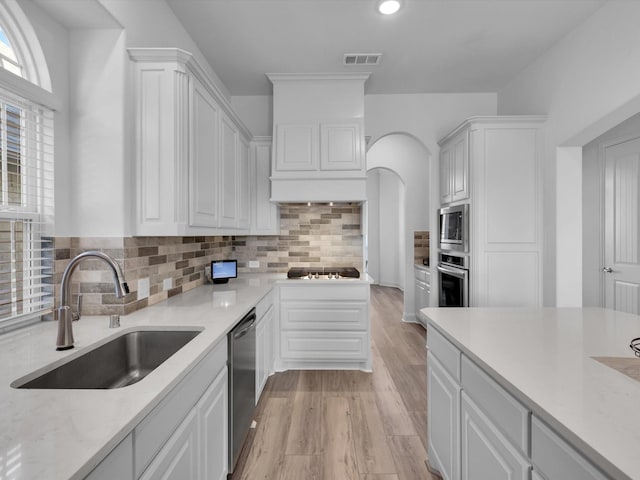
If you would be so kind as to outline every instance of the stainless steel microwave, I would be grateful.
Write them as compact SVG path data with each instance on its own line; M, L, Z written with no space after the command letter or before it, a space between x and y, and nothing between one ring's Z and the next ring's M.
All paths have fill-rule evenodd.
M443 251L451 251L469 253L469 238L470 234L469 227L469 204L464 204L455 206L443 208L439 210L439 248Z

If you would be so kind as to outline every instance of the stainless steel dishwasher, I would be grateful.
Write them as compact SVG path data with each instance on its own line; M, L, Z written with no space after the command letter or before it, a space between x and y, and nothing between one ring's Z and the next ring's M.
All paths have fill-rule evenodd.
M229 379L229 473L233 472L244 441L252 421L255 407L256 346L256 312L254 308L240 321L228 335Z

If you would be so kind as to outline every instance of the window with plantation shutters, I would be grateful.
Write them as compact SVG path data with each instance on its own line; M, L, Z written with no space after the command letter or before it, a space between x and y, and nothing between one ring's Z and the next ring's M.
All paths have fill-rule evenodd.
M0 330L4 330L23 322L35 319L51 311L53 304L53 221L54 217L53 174L53 115L50 110L0 88L0 298Z

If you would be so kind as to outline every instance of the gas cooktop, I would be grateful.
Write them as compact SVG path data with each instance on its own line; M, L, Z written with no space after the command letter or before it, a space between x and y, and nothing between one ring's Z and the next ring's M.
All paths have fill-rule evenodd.
M360 272L354 267L307 267L305 268L292 268L287 272L287 277L291 279L325 279L360 278Z

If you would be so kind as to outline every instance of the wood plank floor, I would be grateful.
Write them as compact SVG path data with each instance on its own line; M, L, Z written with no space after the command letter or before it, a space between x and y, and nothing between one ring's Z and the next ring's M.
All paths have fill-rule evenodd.
M372 286L370 315L372 326L372 350L373 372L345 371L292 371L275 374L269 379L256 411L257 428L250 432L231 480L436 480L426 469L426 368L425 331L420 325L402 323L403 295L399 289Z

